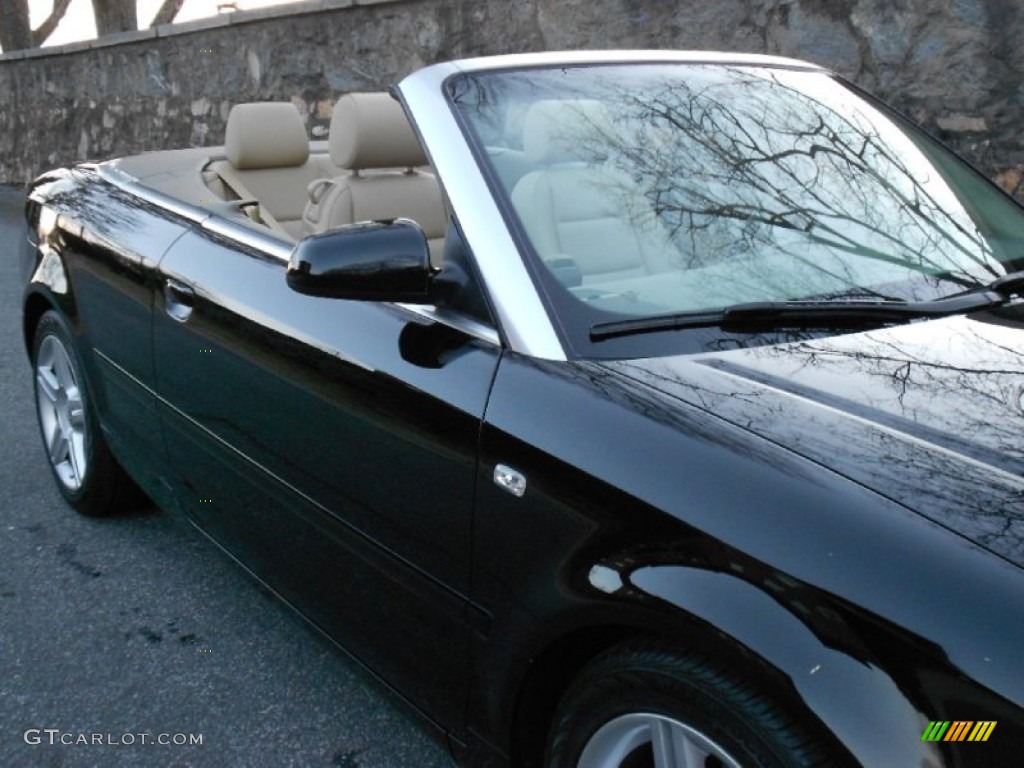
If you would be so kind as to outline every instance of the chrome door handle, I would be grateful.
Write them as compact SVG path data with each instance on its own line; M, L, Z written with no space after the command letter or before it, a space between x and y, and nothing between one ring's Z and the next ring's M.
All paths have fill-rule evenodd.
M178 322L186 322L193 310L194 292L189 286L172 279L166 279L163 291L165 312Z

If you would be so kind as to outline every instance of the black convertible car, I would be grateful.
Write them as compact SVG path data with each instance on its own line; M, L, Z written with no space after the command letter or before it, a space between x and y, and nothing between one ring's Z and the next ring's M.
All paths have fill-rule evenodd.
M827 766L1020 768L1024 706L1024 210L953 154L901 116L824 69L794 60L706 53L583 52L465 60L426 67L384 94L348 94L337 101L328 142L311 142L291 104L239 104L231 111L223 147L160 152L51 172L34 182L27 204L29 239L22 251L25 344L33 367L39 424L59 490L75 509L98 516L125 506L139 487L162 508L178 511L444 731L466 764L590 768Z

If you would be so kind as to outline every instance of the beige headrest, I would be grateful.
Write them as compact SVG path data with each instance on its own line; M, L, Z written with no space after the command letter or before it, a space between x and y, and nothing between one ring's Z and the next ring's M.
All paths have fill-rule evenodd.
M508 146L512 148L521 150L523 146L523 137L525 120L530 104L521 102L510 105L506 113L506 117L504 129L504 137Z
M329 138L329 151L332 162L341 167L350 170L413 167L427 164L426 156L399 103L386 93L359 93L345 95L336 103L332 117Z
M285 102L258 102L234 105L229 113L225 136L225 153L230 164L238 170L302 166L307 161L309 154L309 142L301 116L293 104Z
M526 115L523 130L523 147L527 161L532 164L540 165L583 160L591 161L608 157L611 120L605 105L595 100L542 100L533 104Z

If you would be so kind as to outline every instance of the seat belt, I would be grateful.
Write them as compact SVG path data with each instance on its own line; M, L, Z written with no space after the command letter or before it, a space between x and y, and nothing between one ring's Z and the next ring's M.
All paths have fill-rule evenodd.
M256 200L259 209L255 220L266 225L270 228L285 235L291 240L293 237L253 194L248 190L229 162L221 161L211 164L211 168L221 181L242 200Z

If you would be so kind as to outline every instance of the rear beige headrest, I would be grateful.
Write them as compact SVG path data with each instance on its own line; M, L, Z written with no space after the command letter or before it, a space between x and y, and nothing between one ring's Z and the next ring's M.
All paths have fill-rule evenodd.
M544 100L534 103L526 114L523 130L523 147L527 162L538 165L583 160L591 161L606 158L610 149L611 121L606 105L594 100Z
M427 164L426 156L399 103L386 93L345 94L336 104L332 116L329 138L329 151L332 162L341 167L350 170L413 167Z
M307 161L309 154L309 142L302 119L294 105L286 102L258 102L233 105L229 114L225 135L225 152L230 165L239 170L302 166Z

